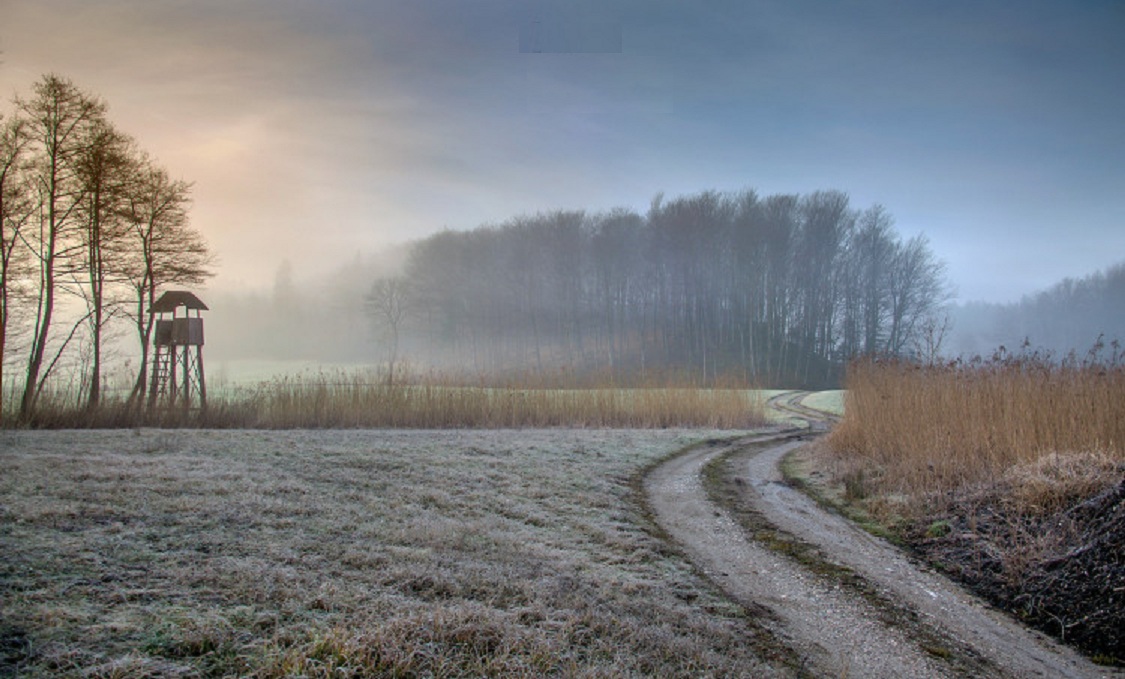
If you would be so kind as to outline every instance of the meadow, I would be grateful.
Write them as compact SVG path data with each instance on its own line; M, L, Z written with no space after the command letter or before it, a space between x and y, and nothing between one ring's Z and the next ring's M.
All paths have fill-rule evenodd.
M0 673L31 677L251 676L256 677L525 676L622 677L778 676L787 674L783 652L746 611L723 597L660 539L640 499L637 480L646 467L687 445L732 433L703 430L307 431L136 430L1 431L0 447Z

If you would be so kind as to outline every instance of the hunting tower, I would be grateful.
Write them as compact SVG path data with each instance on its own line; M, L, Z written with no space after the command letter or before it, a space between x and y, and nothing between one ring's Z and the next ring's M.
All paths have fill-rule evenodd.
M204 343L203 322L200 311L209 309L196 295L185 291L167 291L150 308L150 314L156 316L152 338L153 345L149 407L161 404L169 408L180 406L186 411L194 407L206 409L206 392L202 348Z

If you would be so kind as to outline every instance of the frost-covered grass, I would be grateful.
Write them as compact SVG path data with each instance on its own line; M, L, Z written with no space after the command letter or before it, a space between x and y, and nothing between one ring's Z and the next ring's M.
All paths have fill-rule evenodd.
M654 534L634 484L645 465L716 432L671 430L375 431L134 431L6 431L0 437L0 672L28 676L595 676L769 676L777 674L758 657L774 645L741 609L726 602Z
M758 399L763 405L765 417L768 422L775 425L789 426L792 422L791 415L785 411L765 406L771 398L784 394L791 393L792 390L784 389L766 389L757 391Z
M802 400L803 405L813 409L839 416L844 416L845 390L828 390L811 393Z

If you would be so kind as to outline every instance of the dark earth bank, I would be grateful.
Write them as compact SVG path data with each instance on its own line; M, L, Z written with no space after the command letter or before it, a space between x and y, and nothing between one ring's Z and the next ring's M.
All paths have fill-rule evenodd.
M1082 650L1099 664L1125 666L1125 477L1115 485L1061 510L1037 515L1020 514L1005 506L1001 489L981 495L954 497L945 508L909 525L903 535L917 553L998 607L1010 612L1030 625Z

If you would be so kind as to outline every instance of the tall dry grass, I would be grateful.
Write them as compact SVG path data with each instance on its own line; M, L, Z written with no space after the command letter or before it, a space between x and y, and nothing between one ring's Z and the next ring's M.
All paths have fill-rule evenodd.
M508 428L565 426L658 428L680 426L702 426L720 428L743 428L763 422L763 406L754 392L743 389L648 388L637 389L605 388L576 389L473 386L447 386L439 380L428 379L409 384L387 385L360 373L336 373L307 378L283 378L260 385L245 405L256 415L255 425L273 428L304 427Z
M562 427L659 428L673 427L748 428L765 423L765 408L758 391L739 384L723 388L701 388L684 384L624 388L612 385L567 387L565 378L528 376L524 381L510 378L495 383L478 376L475 384L464 375L407 375L390 385L385 374L375 370L336 370L277 377L250 388L213 390L206 410L127 408L123 402L108 400L94 412L84 409L69 398L45 395L33 417L21 423L11 412L4 421L37 428L133 427L138 426L283 429L294 428L503 428Z
M934 564L1000 608L1110 664L1124 662L1125 574L1121 568L1125 529L1118 507L1125 488L1125 367L1115 349L1111 360L1053 362L1046 357L997 355L990 361L924 366L892 362L866 362L850 366L844 418L830 436L826 452L842 485L845 504L876 520Z
M848 372L845 416L828 441L840 455L868 470L867 482L886 492L916 496L937 494L974 484L990 483L1039 468L1045 484L1052 477L1074 477L1059 471L1066 467L1111 470L1125 460L1125 367L1117 360L1080 363L1072 360L1059 364L1037 355L1014 357L999 355L988 361L925 366L903 362L858 362ZM1075 465L1063 458L1082 457L1083 463Z

